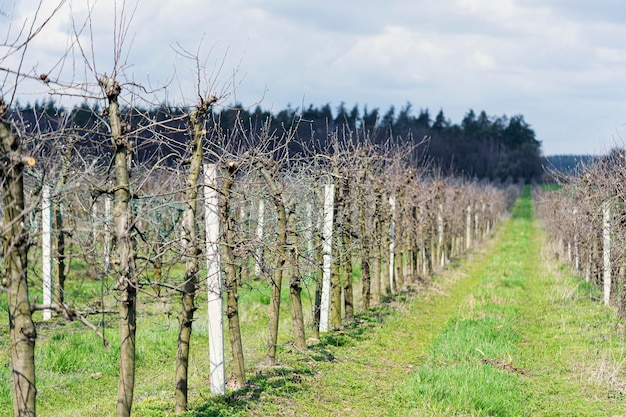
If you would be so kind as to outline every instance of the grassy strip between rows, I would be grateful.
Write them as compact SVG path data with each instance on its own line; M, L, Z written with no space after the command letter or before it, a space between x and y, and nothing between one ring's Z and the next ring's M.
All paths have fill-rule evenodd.
M411 399L409 381L413 380L431 359L429 353L434 340L457 314L464 301L480 282L481 274L490 255L497 250L495 241L489 243L487 250L474 255L470 260L436 277L432 284L419 289L419 294L409 293L397 298L393 305L393 312L385 318L383 323L369 326L367 320L372 319L371 315L361 317L367 322L358 323L355 328L327 336L323 341L323 347L333 355L333 360L319 362L311 369L312 373L308 375L295 387L287 388L284 394L263 392L255 401L246 404L247 414L255 415L341 416L346 415L372 416L414 414L414 406L420 409L425 408ZM333 340L344 340L339 346L334 346Z
M372 329L358 343L329 350L336 356L332 363L322 362L292 388L282 385L285 393L265 392L245 407L251 415L300 415L323 416L357 415L458 416L626 416L624 335L613 311L599 304L594 289L555 266L546 256L547 248L542 231L533 217L530 197L528 192L514 208L512 220L507 221L487 250L475 256L454 272L445 274L423 295L411 299L385 320L385 325ZM346 338L351 341L355 337L348 332Z

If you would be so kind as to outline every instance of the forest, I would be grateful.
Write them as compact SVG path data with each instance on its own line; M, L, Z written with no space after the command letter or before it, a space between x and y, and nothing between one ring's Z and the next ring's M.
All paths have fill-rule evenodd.
M597 156L589 155L551 155L546 157L545 158L545 169L549 176L553 178L555 176L564 175L578 176L583 172L586 167L589 167L597 163L601 159Z
M411 164L417 168L427 166L446 175L495 181L522 181L529 183L543 179L545 162L541 154L541 144L532 128L521 115L508 116L489 116L482 110L478 115L470 109L460 123L452 123L441 109L433 120L428 109L422 109L414 115L412 103L406 103L398 112L393 106L383 113L378 109L368 110L367 105L362 109L355 105L350 111L342 102L334 111L329 104L318 107L311 105L305 109L288 107L275 113L265 111L258 105L252 112L239 104L223 106L209 120L210 125L232 126L242 120L247 134L258 135L263 128L278 131L285 129L294 131L294 140L288 146L289 154L296 156L329 148L330 134L338 129L367 132L368 140L377 145L390 144L411 147ZM121 108L121 118L132 125L142 124L143 115L148 115L151 120L158 120L170 128L166 142L145 140L148 144L137 150L139 159L169 154L172 148L185 141L184 121L180 118L189 110L162 104L155 108ZM15 111L31 126L42 126L34 121L44 115L47 119L44 125L54 129L61 114L78 128L88 131L97 123L97 116L102 110L98 104L83 104L70 109L60 108L51 100L47 102L22 105L17 104ZM240 139L232 139L242 142L242 146L255 146ZM142 135L149 135L151 131L145 131Z

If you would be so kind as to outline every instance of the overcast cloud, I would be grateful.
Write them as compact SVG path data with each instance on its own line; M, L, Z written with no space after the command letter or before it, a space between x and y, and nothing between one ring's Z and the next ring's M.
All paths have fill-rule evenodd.
M324 0L308 1L286 0L140 0L134 13L123 50L126 64L125 75L141 84L156 86L174 79L166 98L177 103L194 103L194 66L176 53L177 44L206 58L210 89L227 96L223 104L239 103L275 110L330 103L334 109L342 102L386 110L393 104L398 109L410 101L415 109L428 108L433 116L441 109L452 122L459 123L468 109L484 110L490 115L523 115L542 141L544 154L606 152L626 135L626 3L619 0L385 0ZM79 79L92 77L70 59L55 67L68 45L72 30L68 3L28 51L25 68L33 73L50 72L54 77ZM84 30L80 41L89 56L93 50L97 73L111 72L113 65L113 21L115 1L92 1L92 28ZM16 31L25 21L32 22L37 0L0 0L0 34ZM44 86L26 83L19 88L19 101L34 101L45 93ZM70 4L75 23L81 25L88 13L87 0L75 0ZM127 17L133 12L135 1L126 2ZM46 0L42 16L57 2ZM9 57L1 65L15 64L17 57ZM118 16L124 3L117 1Z

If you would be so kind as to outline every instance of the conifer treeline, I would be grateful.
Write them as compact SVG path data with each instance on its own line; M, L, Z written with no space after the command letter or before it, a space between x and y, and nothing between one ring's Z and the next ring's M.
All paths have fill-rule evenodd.
M419 145L416 150L416 164L430 163L444 174L461 175L474 178L494 180L522 179L528 182L540 179L543 174L541 148L534 131L522 115L508 116L489 116L482 110L478 115L470 109L459 124L452 123L441 109L433 119L427 108L414 112L410 102L397 111L393 106L383 113L377 108L370 110L366 106L361 109L356 105L349 110L343 102L333 111L329 103L317 108L312 105L304 109L288 107L274 114L258 106L253 110L238 105L223 108L215 114L214 123L231 127L238 117L249 130L271 129L276 130L288 129L297 123L297 138L290 144L289 152L300 153L330 148L328 143L329 133L339 129L361 130L368 133L357 137L367 137L376 144L412 142ZM69 112L53 102L37 103L33 105L17 106L21 118L48 118L46 125L53 129L61 115L80 128L90 129L96 125L100 111L98 107L85 104L75 107ZM137 152L139 157L166 153L168 147L174 147L185 142L185 129L176 129L183 126L185 121L176 117L185 114L185 109L163 105L141 113L149 115L149 119L162 121L171 128L164 137L167 141L145 141L146 145ZM141 118L132 113L125 111L125 118L132 123L141 123Z

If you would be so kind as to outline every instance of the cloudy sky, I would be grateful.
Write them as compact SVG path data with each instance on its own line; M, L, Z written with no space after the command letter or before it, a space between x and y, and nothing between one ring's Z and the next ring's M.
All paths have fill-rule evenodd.
M62 65L59 60L71 46L72 32L80 32L80 45L99 75L114 68L115 34L123 34L119 27L127 27L118 64L126 77L148 88L168 84L167 94L159 89L157 96L176 102L193 102L197 80L194 62L184 58L184 49L198 55L204 65L199 85L223 96L222 104L240 103L277 111L286 107L319 106L328 103L335 109L343 100L349 108L356 104L385 111L392 105L399 109L409 101L415 109L428 108L433 116L441 109L453 123L459 123L469 109L499 116L521 114L535 130L546 155L569 153L601 153L626 142L626 59L626 2L619 0L314 0L128 0L125 5L121 0L69 0L27 50L24 68L34 74L48 71L53 78L80 81L81 77L94 79L90 70L83 67L76 44ZM38 0L0 0L0 35L17 33L24 23L32 24ZM32 101L46 92L46 86L24 83L18 86L19 101ZM41 21L57 2L45 0L37 21ZM15 64L17 58L11 55L0 63L4 67ZM90 6L91 22L83 28Z

